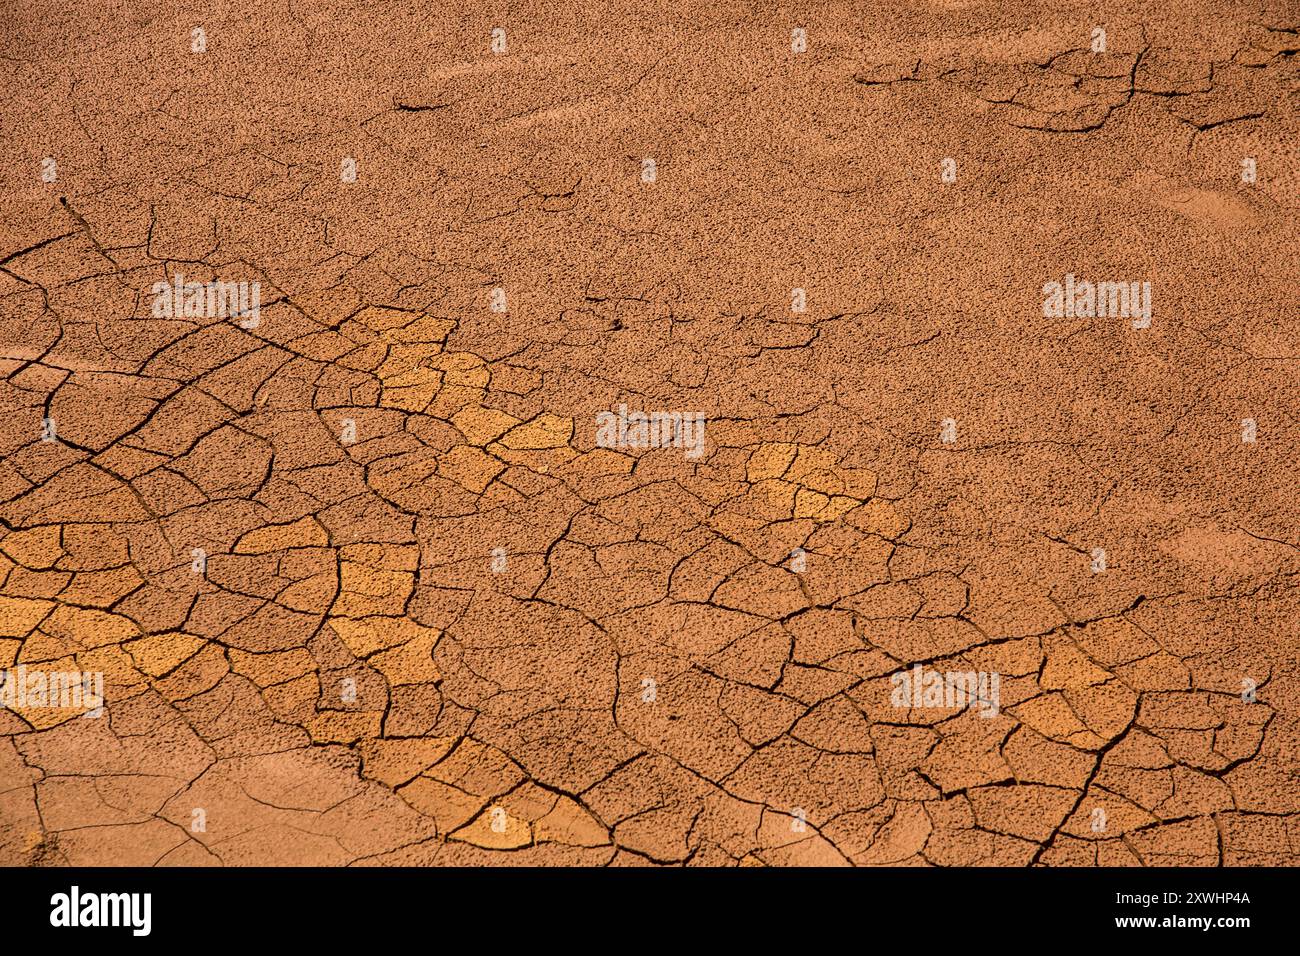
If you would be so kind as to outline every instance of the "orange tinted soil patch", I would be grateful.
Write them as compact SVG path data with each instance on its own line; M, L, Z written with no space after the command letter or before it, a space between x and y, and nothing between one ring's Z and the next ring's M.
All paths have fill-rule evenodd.
M1269 0L1252 13L1208 0L1187 7L945 3L906 7L691 5L660 14L638 4L410 5L383 13L347 3L270 3L242 16L153 3L128 13L94 4L7 6L0 35L5 149L0 197L0 590L0 862L7 864L674 864L1055 865L1295 864L1300 858L1298 363L1300 24L1289 5Z

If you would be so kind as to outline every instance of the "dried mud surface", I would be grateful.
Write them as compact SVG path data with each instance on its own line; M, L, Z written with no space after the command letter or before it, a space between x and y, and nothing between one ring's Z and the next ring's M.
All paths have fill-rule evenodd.
M1294 864L1300 859L1297 304L1300 300L1300 21L1289 3L760 5L392 4L273 2L248 7L7 3L0 20L4 147L0 234L0 665L103 673L105 714L0 708L0 864L737 864L1062 865ZM595 414L618 406L703 412L706 453L596 448ZM174 275L261 283L261 324L153 315L149 289ZM1152 283L1153 320L1042 317L1043 283L1066 275ZM914 665L1000 674L1000 712L891 706L891 674ZM1106 53L1089 49L1093 26L1107 29ZM1242 183L1242 158L1257 159L1258 182Z

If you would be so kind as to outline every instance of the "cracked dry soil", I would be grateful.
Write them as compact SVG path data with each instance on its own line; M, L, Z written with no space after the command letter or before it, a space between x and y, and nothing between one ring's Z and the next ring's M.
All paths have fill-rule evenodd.
M367 5L273 0L250 13L177 4L6 4L0 23L5 138L0 243L0 668L103 674L104 713L33 705L0 709L0 862L7 864L738 864L1065 865L1295 864L1300 858L1298 374L1300 21L1289 3L1122 4L685 5L675 12L556 3ZM596 447L596 414L619 406L702 412L705 452ZM1043 317L1043 284L1066 276L1151 282L1153 319ZM260 322L154 313L151 288L174 276L261 284ZM894 706L892 675L915 666L1000 675L999 708Z

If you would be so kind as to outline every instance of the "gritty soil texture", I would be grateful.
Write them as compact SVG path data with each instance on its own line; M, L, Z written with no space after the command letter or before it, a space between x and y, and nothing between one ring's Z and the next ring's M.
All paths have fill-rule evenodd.
M482 3L42 4L17 0L0 12L4 144L0 214L0 668L103 674L104 713L25 705L0 710L0 864L1248 865L1300 863L1300 513L1295 484L1300 451L1300 21L1294 3L694 3ZM597 446L597 414L619 408L702 413L703 451ZM1066 278L1151 283L1150 327L1118 315L1044 317L1044 284ZM259 321L157 312L153 288L180 273L190 282L258 282ZM896 705L894 674L930 670L999 675L999 707Z

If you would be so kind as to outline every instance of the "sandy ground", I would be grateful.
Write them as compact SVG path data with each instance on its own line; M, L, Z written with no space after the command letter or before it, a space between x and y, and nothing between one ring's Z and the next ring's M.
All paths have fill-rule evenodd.
M95 674L103 690L61 707L32 695L0 711L0 862L8 864L1294 864L1300 861L1300 504L1300 345L1300 20L1292 3L661 4L258 4L19 3L0 13L4 141L0 206L0 664L10 675ZM698 412L705 428L656 448L599 440L600 414ZM1118 311L1051 308L1052 283L1150 283ZM155 291L180 273L189 282L258 283L255 319L190 296ZM981 681L978 701L944 695L951 672Z

